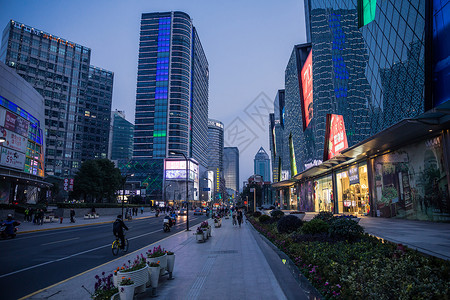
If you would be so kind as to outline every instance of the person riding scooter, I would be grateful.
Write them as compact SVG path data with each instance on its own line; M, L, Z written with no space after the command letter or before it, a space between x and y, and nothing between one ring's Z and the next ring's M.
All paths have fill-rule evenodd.
M6 221L1 224L1 226L5 226L5 228L1 233L2 238L6 238L10 237L13 238L16 236L16 232L17 230L15 227L20 225L20 222L14 220L12 216L12 214L8 214L7 219Z
M163 228L164 232L166 232L170 231L170 228L175 225L175 219L168 215L167 214L164 218L163 222Z

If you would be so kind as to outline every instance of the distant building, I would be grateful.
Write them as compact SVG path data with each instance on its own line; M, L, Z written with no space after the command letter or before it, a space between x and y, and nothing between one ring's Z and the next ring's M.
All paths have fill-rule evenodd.
M239 192L239 149L236 147L224 147L224 152L223 160L224 172L225 184L228 192L232 191L231 195L235 198Z
M130 160L132 158L133 150L133 145L134 125L130 122L125 119L125 112L115 110L111 115L111 122L110 139L109 137L110 144L109 149L108 158L112 160L126 159Z
M268 155L265 150L261 147L255 156L254 161L254 174L256 175L260 175L263 177L263 181L268 182L270 182L270 159Z
M223 178L223 162L224 140L224 127L223 123L217 120L209 119L208 122L208 170L214 172L214 177L213 184L215 196L214 194L213 196L216 201L219 195L216 193L220 193L221 188L220 185L220 178Z
M106 158L108 151L108 143L113 84L113 72L90 66L91 49L24 24L11 20L4 29L0 53L0 60L13 69L28 82L44 97L45 113L45 132L46 137L45 172L49 175L68 177L73 176L80 166L82 161L87 159Z

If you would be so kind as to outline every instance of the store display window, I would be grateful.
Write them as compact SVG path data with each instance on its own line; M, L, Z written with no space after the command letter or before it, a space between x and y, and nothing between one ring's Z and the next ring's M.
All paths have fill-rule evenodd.
M338 212L343 213L359 215L367 215L370 211L367 166L365 162L361 164L355 165L342 172L338 173L336 176L338 200Z
M315 206L315 212L326 211L333 212L334 207L332 187L332 175L323 177L314 181Z

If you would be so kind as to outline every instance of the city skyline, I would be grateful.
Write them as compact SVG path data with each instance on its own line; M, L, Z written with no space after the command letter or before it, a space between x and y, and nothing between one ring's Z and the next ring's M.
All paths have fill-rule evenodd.
M253 173L252 159L254 154L261 146L268 150L267 131L268 118L265 119L264 129L260 129L244 111L262 93L272 100L278 89L284 88L284 67L288 60L292 45L305 41L303 1L287 1L282 4L272 1L263 5L255 1L243 3L221 3L174 1L168 3L161 1L124 3L116 2L106 5L104 1L68 3L61 4L55 1L36 2L30 1L15 3L0 1L3 8L0 14L0 25L5 27L9 20L13 19L87 46L92 49L91 64L113 71L115 75L112 110L124 110L128 120L134 123L134 111L136 87L139 38L140 17L142 13L170 11L182 11L188 13L194 21L210 66L209 118L217 119L224 123L225 129L238 118L255 132L256 137L249 145L241 146L225 140L225 146L239 146L241 158L240 178L246 179ZM229 21L231 14L233 22Z

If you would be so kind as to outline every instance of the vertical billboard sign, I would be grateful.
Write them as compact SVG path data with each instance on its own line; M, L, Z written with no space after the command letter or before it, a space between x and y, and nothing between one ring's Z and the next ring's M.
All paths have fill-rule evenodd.
M433 0L433 37L432 48L433 70L433 108L449 100L450 100L450 85L448 84L450 80L450 3L447 1Z
M324 161L332 158L348 147L347 137L346 134L344 120L342 115L331 114L327 114L326 127L325 141L324 148Z
M312 49L309 53L307 58L302 68L301 73L301 77L303 93L302 115L304 130L307 128L310 122L313 117L313 85L312 62Z
M358 16L358 27L360 28L368 24L374 20L375 19L376 7L376 0L358 0L357 2Z

